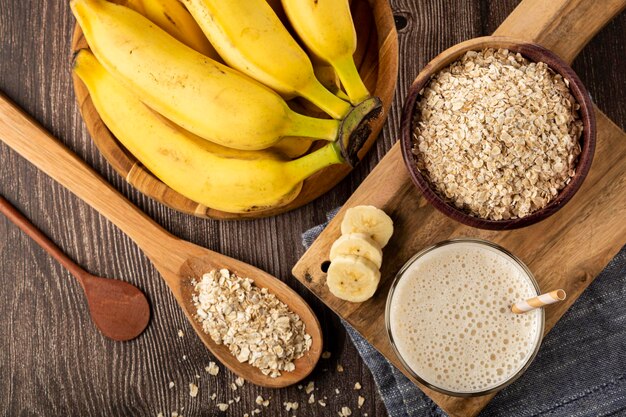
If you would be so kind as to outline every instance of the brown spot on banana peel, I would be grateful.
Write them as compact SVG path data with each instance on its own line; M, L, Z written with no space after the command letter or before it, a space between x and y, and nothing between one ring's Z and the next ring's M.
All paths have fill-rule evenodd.
M174 27L178 27L176 21L166 12L164 12L164 16Z
M299 195L301 191L303 186L303 181L302 183L297 184L294 188L275 202L269 205L253 205L243 209L238 212L243 213L260 212L281 207L288 204L294 200Z
M352 109L341 124L338 137L342 156L348 164L353 167L359 163L358 153L372 132L370 124L382 114L382 101L377 97L370 97Z
M87 48L80 48L72 53L71 61L72 65L72 68L75 68L77 64L77 58L81 51L86 50L90 50Z

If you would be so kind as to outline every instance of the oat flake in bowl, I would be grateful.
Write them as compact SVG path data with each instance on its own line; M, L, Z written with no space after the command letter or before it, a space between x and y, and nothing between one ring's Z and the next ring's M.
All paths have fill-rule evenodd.
M417 168L445 200L474 216L491 220L522 218L545 207L569 182L574 175L580 149L579 141L584 128L578 113L579 106L569 89L568 82L542 62L535 63L505 49L486 49L482 51L469 51L459 59L433 76L424 89L417 105L413 152L417 158Z

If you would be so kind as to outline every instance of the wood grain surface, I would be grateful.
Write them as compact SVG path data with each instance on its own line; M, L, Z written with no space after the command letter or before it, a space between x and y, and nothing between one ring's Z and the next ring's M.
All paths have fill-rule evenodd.
M327 348L334 356L321 362L311 378L316 383L316 397L327 396L328 407L307 405L305 394L296 387L280 390L261 389L248 384L234 392L228 387L235 377L223 368L218 377L210 377L203 369L212 358L200 340L196 338L169 290L134 244L110 223L5 146L0 144L0 191L85 269L102 276L123 276L147 292L153 307L153 319L145 333L131 343L116 343L105 339L92 327L80 286L53 260L5 219L0 217L0 377L0 414L9 415L154 416L178 411L185 416L214 415L240 416L256 407L255 396L273 397L261 416L293 415L284 413L283 401L300 401L297 416L336 416L341 406L351 406L355 415L386 416L370 375L334 315L290 275L291 268L304 251L301 245L300 232L325 220L325 212L343 203L397 139L401 107L409 85L422 67L440 51L462 40L492 33L517 4L518 0L391 0L391 4L401 28L398 32L401 59L398 87L389 119L376 148L351 175L323 198L282 216L245 222L219 222L199 219L172 211L134 191L107 164L88 137L75 104L67 55L74 23L66 1L38 1L0 0L0 88L162 226L177 236L250 263L284 279L312 304L324 328ZM622 15L600 32L582 52L573 64L599 108L622 128L626 128L625 63L626 16ZM241 401L224 413L219 413L209 395L216 392L219 401L241 395ZM200 395L194 399L188 395L188 384L199 374ZM357 394L367 398L363 409L356 411ZM364 386L358 394L351 388L357 380ZM342 363L344 372L336 372L336 363ZM182 339L176 335L179 329L184 331Z

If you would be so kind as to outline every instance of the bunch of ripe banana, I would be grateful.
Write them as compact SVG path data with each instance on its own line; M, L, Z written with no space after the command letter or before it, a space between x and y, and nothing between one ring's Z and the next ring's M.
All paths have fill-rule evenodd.
M370 96L359 75L352 57L356 47L356 37L348 0L285 0L272 6L265 0L119 0L119 4L103 0L71 0L71 8L91 49L76 53L73 70L86 86L101 118L118 140L160 180L183 195L210 208L235 213L266 209L287 204L297 197L306 178L328 165L358 162L357 153L370 132L368 123L381 112L380 99ZM336 77L345 90L330 91L317 78L310 58L291 35L275 11L279 6L306 47L325 68L317 72L331 75L323 80L331 88ZM287 101L297 96L304 98L327 114L329 118L310 117L292 110ZM329 143L305 155L313 140L323 140Z

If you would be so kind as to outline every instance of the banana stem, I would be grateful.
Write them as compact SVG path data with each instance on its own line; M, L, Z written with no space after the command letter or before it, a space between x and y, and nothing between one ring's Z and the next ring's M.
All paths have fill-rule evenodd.
M339 130L340 121L333 119L323 119L306 116L292 111L290 111L288 116L291 122L288 131L283 135L288 136L300 136L304 137L322 139L330 141L336 141Z
M357 105L366 99L370 97L370 93L364 84L358 72L352 56L346 55L335 60L332 64L336 71L353 105Z
M341 99L327 89L314 77L309 84L301 92L302 97L303 97L310 101L329 115L335 119L341 120L349 113L352 107L349 103Z
M290 161L285 164L285 172L287 176L295 181L299 182L303 181L318 171L326 167L331 165L344 163L344 159L341 155L338 142L333 142L327 144L323 147L311 153L297 159Z
M350 101L350 100L349 96L340 89L335 93L337 97L345 101Z
M372 121L378 117L382 111L382 103L378 97L370 97L362 102L354 108L346 118L342 121L338 141L344 160L353 167L359 162L358 153L371 134L372 130L370 125Z

